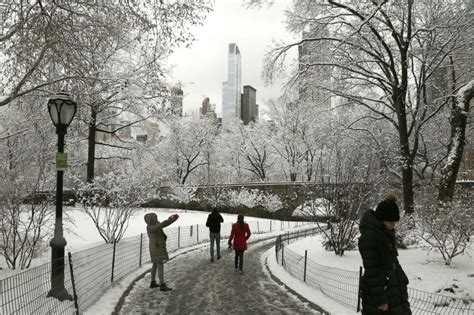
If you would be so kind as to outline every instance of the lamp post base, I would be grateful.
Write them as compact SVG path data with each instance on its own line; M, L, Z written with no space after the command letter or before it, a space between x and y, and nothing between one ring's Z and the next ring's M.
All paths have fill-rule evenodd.
M72 296L69 294L65 288L59 288L61 289L55 288L53 289L52 289L48 292L47 297L53 297L59 300L60 301L70 300L71 301L73 300Z

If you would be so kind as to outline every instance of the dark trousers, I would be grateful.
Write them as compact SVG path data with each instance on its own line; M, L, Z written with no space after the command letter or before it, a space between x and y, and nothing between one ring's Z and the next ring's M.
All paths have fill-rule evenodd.
M235 251L235 269L239 269L241 272L243 269L243 257L244 251Z

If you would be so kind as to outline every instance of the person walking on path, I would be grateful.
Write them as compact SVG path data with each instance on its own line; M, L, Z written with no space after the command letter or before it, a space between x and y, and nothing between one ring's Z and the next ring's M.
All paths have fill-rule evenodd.
M208 216L206 223L206 225L209 229L210 233L210 248L211 262L215 261L214 260L214 242L216 245L217 260L221 258L220 251L220 241L221 235L220 237L221 223L225 221L224 220L217 210L214 209Z
M166 220L162 222L159 222L156 213L149 213L144 216L144 219L147 225L147 232L149 239L149 246L150 256L152 263L150 288L155 288L159 286L161 292L171 291L172 289L167 286L164 280L164 264L169 258L166 246L167 235L164 233L163 228L167 227L178 219L178 214L174 214ZM156 284L156 274L157 270L160 284Z
M407 286L409 281L397 258L398 254L396 247L395 236L395 224L400 218L396 195L389 195L386 199L380 202L377 206L375 211L371 210L367 211L362 218L360 224L360 231L361 235L358 242L359 251L363 260L364 272L361 281L362 311L362 315L377 314L406 315L411 315L410 306L408 300Z
M237 222L232 225L231 233L228 242L229 247L232 247L232 241L234 241L233 246L235 253L235 270L238 270L242 275L243 271L243 259L244 251L247 250L247 241L251 234L248 224L244 222L244 216L240 213L237 218Z

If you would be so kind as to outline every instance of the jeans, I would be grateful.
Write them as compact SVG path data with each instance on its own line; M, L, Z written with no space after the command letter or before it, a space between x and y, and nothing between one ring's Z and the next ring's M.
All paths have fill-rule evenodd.
M162 284L164 283L164 264L163 262L159 262L157 263L153 263L151 271L151 280L154 281L156 280L156 273L158 269L158 271L159 283Z
M211 258L214 258L214 241L216 244L217 257L220 257L220 233L210 233L210 250Z
M235 269L239 269L239 271L242 271L243 269L243 257L244 251L235 251Z

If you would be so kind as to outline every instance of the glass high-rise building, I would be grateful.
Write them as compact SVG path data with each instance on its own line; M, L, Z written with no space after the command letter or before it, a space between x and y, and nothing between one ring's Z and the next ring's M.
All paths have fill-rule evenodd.
M223 123L233 118L240 118L241 112L241 55L238 46L234 43L229 44L228 59L228 77L226 82L223 82L222 105L222 119Z

